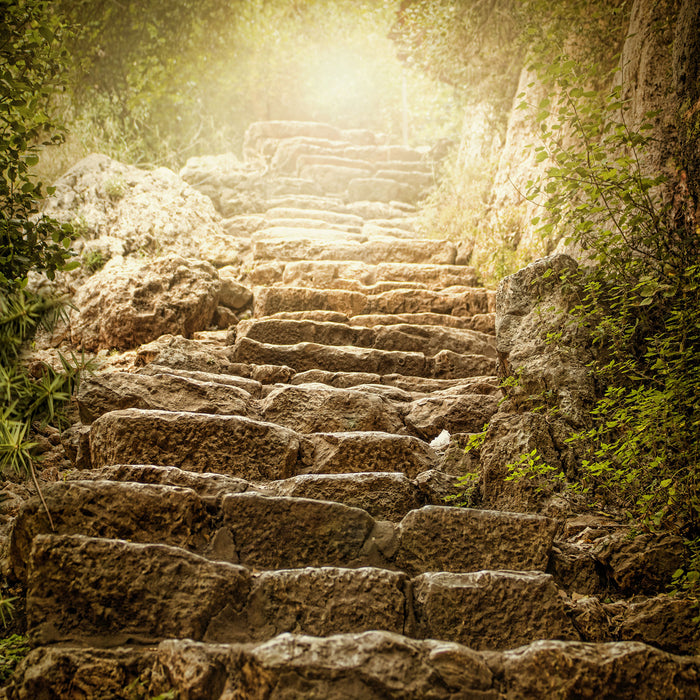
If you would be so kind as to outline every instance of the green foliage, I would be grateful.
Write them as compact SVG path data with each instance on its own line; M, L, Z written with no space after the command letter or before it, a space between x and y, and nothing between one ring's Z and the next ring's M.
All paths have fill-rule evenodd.
M43 186L31 177L31 168L37 164L39 150L46 145L62 141L48 112L49 102L55 91L62 57L59 42L62 27L50 14L49 3L38 0L0 0L0 14L4 17L0 29L0 290L16 288L31 269L43 270L51 279L57 269L62 268L68 258L72 234L70 226L59 226L49 218L39 214L38 208Z
M29 653L30 649L27 637L23 635L14 635L0 640L0 684L4 683L9 679L18 663Z
M536 492L541 493L551 494L553 484L558 482L563 487L565 480L564 473L547 463L538 452L537 447L533 450L520 456L516 462L507 465L508 472L507 481L527 480L532 483Z
M628 107L617 87L603 94L580 87L601 76L566 57L540 68L542 76L552 84L554 97L535 106L543 143L534 148L538 159L549 164L545 179L530 183L530 197L540 198L544 209L542 228L547 235L561 234L585 252L590 263L579 271L585 297L575 313L591 334L598 359L591 367L601 395L592 413L592 425L571 438L582 459L578 488L586 493L592 505L611 505L651 529L668 529L686 536L696 549L700 540L700 441L700 232L684 169L678 168L665 174L647 171L646 151L653 143L649 123L633 128L629 122ZM698 598L698 554L686 570L677 575L674 586Z
M34 377L19 362L20 349L39 327L50 328L60 315L61 301L28 291L28 273L35 270L53 279L56 271L76 266L78 262L68 262L73 231L69 225L61 225L38 211L43 186L32 177L32 167L37 164L41 147L61 142L60 130L49 115L49 103L55 89L63 55L60 48L62 25L51 12L50 3L39 0L0 0L3 23L0 27L0 397L0 474L8 470L31 475L37 484L33 466L35 444L31 439L31 423L60 422L60 405L67 401L78 380L83 362L70 363L62 357L62 372L45 365Z
M72 135L70 147L84 152L98 150L125 162L179 168L188 156L239 150L245 129L252 121L286 119L329 122L345 127L365 127L400 136L404 110L407 116L412 140L433 138L437 123L443 136L456 123L458 112L452 89L406 69L395 57L394 46L387 36L395 12L394 3L381 0L241 0L232 4L215 0L123 0L55 0L52 10L72 28L67 40L66 94L56 99L56 108L64 114Z
M91 249L82 255L82 266L89 274L93 274L102 268L107 262L101 250L97 249Z

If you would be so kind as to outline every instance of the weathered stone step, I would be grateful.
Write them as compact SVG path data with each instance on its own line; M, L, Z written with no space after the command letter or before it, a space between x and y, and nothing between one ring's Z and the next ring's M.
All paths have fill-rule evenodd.
M397 323L404 323L420 325L436 325L474 330L491 335L495 335L495 313L491 312L474 314L473 316L461 317L429 312L425 313L375 314L364 314L348 317L348 324L372 327L379 325L393 325ZM488 295L490 307L490 295Z
M274 345L262 343L242 337L232 349L231 360L240 363L258 362L271 365L285 365L298 372L314 369L320 369L332 372L368 372L378 374L400 374L423 377L452 379L495 374L496 364L495 359L480 355L458 354L445 349L432 357L425 357L422 353L380 350L342 346L328 346L311 343L300 343L292 345Z
M299 220L289 220L289 224L281 225L273 225L257 230L251 237L255 247L259 244L266 244L286 243L290 245L301 243L318 245L339 243L344 244L350 244L367 243L367 237L359 232L351 232L344 226L336 226L328 223L324 228L319 227L315 221L310 222L313 227L304 227Z
M312 219L322 221L326 223L360 229L364 223L364 220L358 216L322 209L316 209L309 207L289 207L277 206L267 210L264 216L268 219Z
M81 536L40 535L35 538L30 555L27 602L28 632L34 644L75 643L115 646L127 643L151 643L170 638L222 643L262 641L286 632L321 636L377 630L471 644L474 649L505 649L541 639L579 639L552 578L545 573L485 571L471 574L424 574L412 580L403 573L374 568L311 567L253 573L246 567L212 561L174 547Z
M177 374L177 370L169 372L163 367L161 373L145 372L134 374L115 372L88 377L81 385L76 397L82 423L89 424L105 413L120 409L133 408L215 414L254 416L257 410L251 394L238 386L227 384L225 375L207 375L200 373ZM207 377L204 382L196 376Z
M349 316L430 313L460 317L467 317L490 312L492 304L493 294L482 288L455 287L442 291L418 290L396 290L374 295L365 295L361 293L341 290L316 289L303 287L271 287L267 288L256 288L255 301L255 317L271 316L280 312L288 312L322 310L338 312Z
M463 388L466 393L499 395L499 383L496 376L478 376L469 378L453 379L438 379L408 376L397 374L380 375L375 373L359 372L333 372L322 370L310 370L297 373L289 380L292 385L296 385L308 383L320 383L340 388L349 388L361 385L381 385L393 387L415 394L423 394L455 388Z
M45 488L45 498L55 525L54 534L115 538L140 543L166 544L199 553L210 558L264 570L318 566L360 567L367 566L401 570L413 576L432 571L463 573L488 569L542 571L546 566L557 526L556 521L536 515L474 510L430 505L411 511L398 523L373 519L366 511L334 502L294 497L269 496L245 492L224 495L216 509L202 500L192 489L170 486L102 481L57 482ZM32 543L36 536L50 533L50 527L39 498L24 503L15 521L10 540L9 559L14 576L23 581Z
M414 215L417 210L415 206L400 202L395 202L385 203L374 201L360 201L356 202L348 202L345 206L345 211L362 217L366 220L383 218L390 219L394 218L399 219L408 215Z
M327 196L323 197L307 195L290 195L281 197L274 197L266 199L264 203L265 207L265 212L275 208L306 209L333 212L340 214L346 214L346 205L340 197Z
M112 464L150 464L179 467L201 472L211 471L250 480L286 478L295 475L311 464L311 443L294 431L275 424L257 421L242 416L187 413L130 408L104 414L93 423L90 432L91 465L96 468Z
M332 346L351 346L393 351L420 352L427 356L434 356L443 349L462 354L478 354L496 358L495 340L491 336L474 331L433 325L423 326L407 324L386 325L373 328L354 325L306 320L289 320L264 317L240 322L236 328L236 340L247 338L263 343L282 345L292 345L303 342L310 342Z
M339 241L306 239L298 237L292 240L256 240L253 245L253 260L258 261L281 261L286 262L304 260L360 261L375 265L389 260L399 263L445 264L452 265L456 258L456 245L449 241L433 239L418 239L404 240L392 238L379 238L363 243L355 241Z
M359 171L355 176L349 179L346 186L348 201L377 201L385 203L398 202L405 202L411 204L417 204L423 189L392 178L369 177Z
M345 381L343 388L332 386L333 376L327 384L312 382L313 374L289 385L267 386L257 400L240 388L216 383L216 375L206 382L172 374L164 367L157 374L154 368L148 373L107 373L83 380L77 398L82 425L89 425L109 412L132 409L180 414L179 423L203 439L216 434L228 424L219 418L239 416L284 426L300 433L366 431L400 434L406 433L430 440L443 429L453 432L478 432L496 411L500 397L494 382L480 378L467 380L451 387L438 389L428 396L418 391L411 393L395 386L381 383L379 375L364 375L365 383ZM99 434L110 419L105 419L93 438L94 445L101 444ZM195 446L178 444L178 449L199 451L194 439ZM207 427L205 414L211 416L213 423ZM168 435L175 429L165 424L164 430ZM384 440L390 442L393 436L385 435ZM267 435L264 429L259 435Z
M307 286L323 289L332 289L339 279L352 280L368 286L382 282L408 282L424 284L432 289L442 289L453 286L475 286L477 281L476 271L469 266L396 263L381 263L377 265L370 265L361 262L333 261L301 261L289 262L282 266L282 276L276 280L290 286ZM251 280L255 283L256 273L254 267L250 274Z
M318 232L312 237L317 237L322 240L355 240L360 241L367 240L370 236L368 232L364 232L361 226L355 226L344 224L337 224L328 222L318 219L311 218L305 219L297 217L283 218L267 217L267 226L271 228L288 229L296 229L299 233L307 238L313 235L313 231ZM353 234L343 237L339 237L337 233Z
M671 698L698 700L699 696L700 657L679 657L637 642L599 644L559 641L538 641L521 648L499 652L478 652L456 643L414 639L388 632L374 631L323 638L285 634L257 645L217 645L184 640L167 640L154 647L103 649L64 646L38 647L22 662L8 689L8 700L49 697L59 700L75 700L75 688L80 688L84 697L126 697L127 687L144 688L150 697L170 692L200 700L223 700L233 696L249 699L316 698L326 700L414 700L426 698L436 700L517 698L521 700L578 700L584 696L608 700L667 700Z

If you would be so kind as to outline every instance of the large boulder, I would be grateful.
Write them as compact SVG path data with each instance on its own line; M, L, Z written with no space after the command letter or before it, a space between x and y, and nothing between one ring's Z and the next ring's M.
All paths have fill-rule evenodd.
M122 242L124 256L170 253L207 260L217 265L233 264L238 260L236 241L226 235L221 218L216 212L210 199L198 192L166 167L148 171L120 163L104 155L92 154L79 162L55 182L55 194L47 198L44 211L60 221L72 223L86 240L107 238L110 243L102 253L114 250L114 239Z
M190 337L194 331L205 329L212 323L217 306L221 285L217 272L209 263L171 255L151 260L113 260L93 276L79 289L73 301L75 309L71 314L71 340L77 346L89 351L116 348L121 350L133 348L153 340L166 333L175 333Z

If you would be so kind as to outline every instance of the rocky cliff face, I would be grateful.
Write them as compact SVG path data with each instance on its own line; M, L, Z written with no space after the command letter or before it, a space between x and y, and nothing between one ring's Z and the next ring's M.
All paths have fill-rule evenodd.
M687 171L691 188L697 193L697 183L700 172L700 142L698 138L700 119L699 86L700 66L700 7L695 0L636 0L631 9L629 24L620 62L619 82L629 109L625 116L631 129L637 129L648 120L648 113L656 112L653 122L653 141L642 155L642 170L649 175L664 173L669 176L672 189L680 187L682 178L679 171ZM512 241L525 256L530 251L534 257L552 251L547 243L539 240L529 222L536 209L522 197L527 181L544 173L548 163L534 164L532 154L524 150L527 145L539 143L538 126L530 113L517 110L514 103L492 193L487 222L494 227L510 226L513 230ZM518 90L524 97L515 101L536 105L548 92L532 73L524 67Z

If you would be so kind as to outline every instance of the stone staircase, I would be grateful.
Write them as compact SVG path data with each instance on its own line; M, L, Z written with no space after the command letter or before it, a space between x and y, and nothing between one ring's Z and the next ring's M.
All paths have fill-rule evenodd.
M27 621L33 649L2 696L12 700L35 698L325 699L672 698L700 698L700 659L672 654L622 634L618 642L601 642L588 633L586 598L553 561L563 524L542 515L450 507L445 501L469 463L463 446L497 411L500 393L495 375L494 293L480 287L454 242L415 238L414 204L435 168L422 152L380 144L372 133L297 123L253 124L246 139L247 157L263 159L269 172L223 183L201 164L184 174L226 213L232 202L254 201L255 211L227 217L227 226L248 245L247 280L254 288L254 314L231 329L163 337L138 349L131 370L103 372L83 382L77 400L80 413L73 458L79 469L44 490L54 530L37 498L24 503L14 523L8 549L9 570L27 589Z

